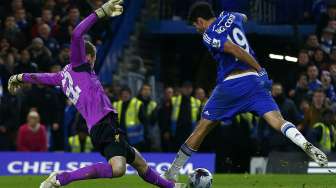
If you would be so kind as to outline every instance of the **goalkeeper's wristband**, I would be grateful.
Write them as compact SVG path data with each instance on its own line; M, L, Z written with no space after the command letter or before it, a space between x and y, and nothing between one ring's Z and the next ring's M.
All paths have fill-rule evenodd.
M98 17L98 18L102 18L106 16L107 15L104 9L101 7L102 8L97 8L99 9L95 10L95 12Z

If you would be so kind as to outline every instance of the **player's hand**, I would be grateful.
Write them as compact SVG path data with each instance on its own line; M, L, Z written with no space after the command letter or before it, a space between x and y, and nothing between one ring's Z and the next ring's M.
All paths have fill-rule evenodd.
M262 86L266 89L270 91L271 91L273 83L273 81L269 79L267 71L263 68L262 69L262 70L258 72L258 73L260 80Z
M121 15L123 12L123 6L121 5L123 2L123 0L109 0L109 1L102 5L103 6L95 11L95 12L99 18L102 18L107 16L111 17L115 17Z
M21 86L22 86L23 82L22 83L23 79L22 81L23 74L19 74L11 76L8 82L8 91L12 94L14 95Z

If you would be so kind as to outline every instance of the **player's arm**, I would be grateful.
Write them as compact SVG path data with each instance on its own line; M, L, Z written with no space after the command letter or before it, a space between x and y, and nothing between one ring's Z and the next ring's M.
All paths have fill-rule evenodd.
M72 66L77 66L81 64L86 62L85 46L84 39L84 34L96 23L99 18L103 18L108 16L113 17L121 15L123 11L123 7L120 4L124 1L120 0L111 0L102 5L102 7L97 9L94 13L91 14L82 21L76 27L73 31L71 38L71 53L70 62L74 65Z
M231 54L235 57L241 61L246 63L249 65L258 72L260 72L262 69L258 62L255 59L255 58L243 49L237 45L228 40L224 43L224 52L227 53Z
M11 76L8 82L8 91L13 94L15 94L18 88L19 89L22 85L24 83L41 84L45 85L49 85L54 86L61 85L61 72L57 73L27 73L19 74Z

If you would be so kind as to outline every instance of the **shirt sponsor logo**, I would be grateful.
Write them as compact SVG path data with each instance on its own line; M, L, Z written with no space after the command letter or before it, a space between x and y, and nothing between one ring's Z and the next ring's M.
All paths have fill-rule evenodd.
M216 39L213 39L212 44L213 47L216 48L220 48L221 46L221 41Z

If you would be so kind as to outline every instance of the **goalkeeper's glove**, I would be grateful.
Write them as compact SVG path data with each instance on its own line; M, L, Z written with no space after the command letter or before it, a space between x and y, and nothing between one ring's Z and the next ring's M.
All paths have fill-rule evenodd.
M109 0L109 1L102 5L102 7L101 7L96 10L95 11L96 15L100 18L107 17L105 16L115 17L121 15L123 11L123 6L121 5L123 2L123 0Z
M260 85L266 89L270 91L271 91L273 83L273 81L269 79L267 71L266 71L263 67L262 70L258 72L259 77L260 81Z
M11 94L15 94L19 88L20 88L23 83L23 74L19 74L11 76L8 82L8 90Z

